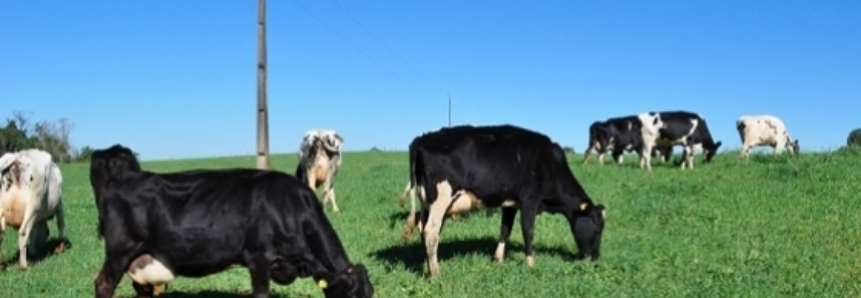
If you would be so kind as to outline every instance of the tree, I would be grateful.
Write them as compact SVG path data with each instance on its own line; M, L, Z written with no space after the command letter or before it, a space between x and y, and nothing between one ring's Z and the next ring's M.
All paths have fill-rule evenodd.
M861 128L857 128L853 130L852 130L849 135L847 139L847 146L854 147L861 147Z

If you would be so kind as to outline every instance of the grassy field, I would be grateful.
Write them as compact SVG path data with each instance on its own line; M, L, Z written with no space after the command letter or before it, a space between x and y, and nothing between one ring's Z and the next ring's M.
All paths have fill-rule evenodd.
M655 163L652 173L638 170L633 155L622 165L582 164L582 155L568 156L571 167L594 201L608 206L601 261L595 263L570 261L576 247L562 216L540 214L536 224L536 268L527 268L518 223L512 235L505 263L491 262L499 227L499 213L488 218L482 213L448 222L442 236L440 263L443 277L434 281L425 279L424 250L417 235L407 243L399 240L407 211L397 206L397 198L407 179L407 153L347 153L336 184L341 215L327 213L353 261L367 264L378 297L817 297L861 297L861 201L861 150L791 157L753 156L749 162L740 161L736 151L719 155L712 164L702 165L698 156L695 171L684 171ZM96 238L96 212L86 164L63 165L68 236L73 246L64 253L31 263L29 271L19 271L15 265L16 233L8 230L2 247L8 268L0 274L0 297L93 297L93 282L103 260L103 243ZM246 269L237 268L202 279L179 278L162 297L242 297L251 291ZM144 169L161 172L197 168L253 167L253 157L144 162ZM279 297L324 297L309 278L285 287L273 284L272 291ZM273 158L274 168L293 172L297 155L280 155ZM133 297L130 280L125 276L118 289L118 297ZM54 223L49 223L53 236L56 232Z

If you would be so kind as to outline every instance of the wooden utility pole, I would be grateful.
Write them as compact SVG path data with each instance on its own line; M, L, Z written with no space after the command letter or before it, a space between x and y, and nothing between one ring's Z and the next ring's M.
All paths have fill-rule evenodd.
M451 100L450 93L448 93L448 125L450 128L451 124Z
M269 158L268 113L266 76L267 62L265 21L266 19L266 0L258 0L258 48L257 103L257 162L256 164L258 169L269 169L270 165Z

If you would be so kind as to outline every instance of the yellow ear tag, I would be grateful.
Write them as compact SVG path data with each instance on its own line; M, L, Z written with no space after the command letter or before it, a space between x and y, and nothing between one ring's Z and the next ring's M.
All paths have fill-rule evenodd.
M325 289L327 287L327 283L325 279L322 279L318 281L318 287L322 289Z
M585 210L588 206L588 204L586 203L581 203L580 205L580 209L581 211L585 211Z

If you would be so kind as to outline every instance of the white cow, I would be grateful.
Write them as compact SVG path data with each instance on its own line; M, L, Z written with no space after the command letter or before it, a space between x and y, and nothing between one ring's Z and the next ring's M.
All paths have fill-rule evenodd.
M62 201L62 175L49 153L36 149L26 149L13 153L7 153L0 157L0 211L0 245L1 247L7 225L18 230L19 268L25 270L28 266L27 257L28 253L35 254L36 249L45 245L48 234L47 221L55 217L58 231L58 237L61 241L60 245L54 249L58 253L65 249L64 234L65 225ZM4 259L0 253L0 262Z
M330 129L314 129L306 132L300 146L299 155L299 163L297 167L295 176L301 180L307 181L308 185L315 190L322 184L323 186L323 205L324 207L330 199L335 213L341 213L335 201L334 178L339 170L342 162L341 146L345 140L335 131Z
M791 154L799 151L799 147L798 140L792 138L788 132L784 123L781 119L775 116L766 114L760 115L744 115L739 118L736 123L743 144L741 151L742 158L749 159L749 151L752 147L767 146L774 148L774 154L778 156L785 147Z

